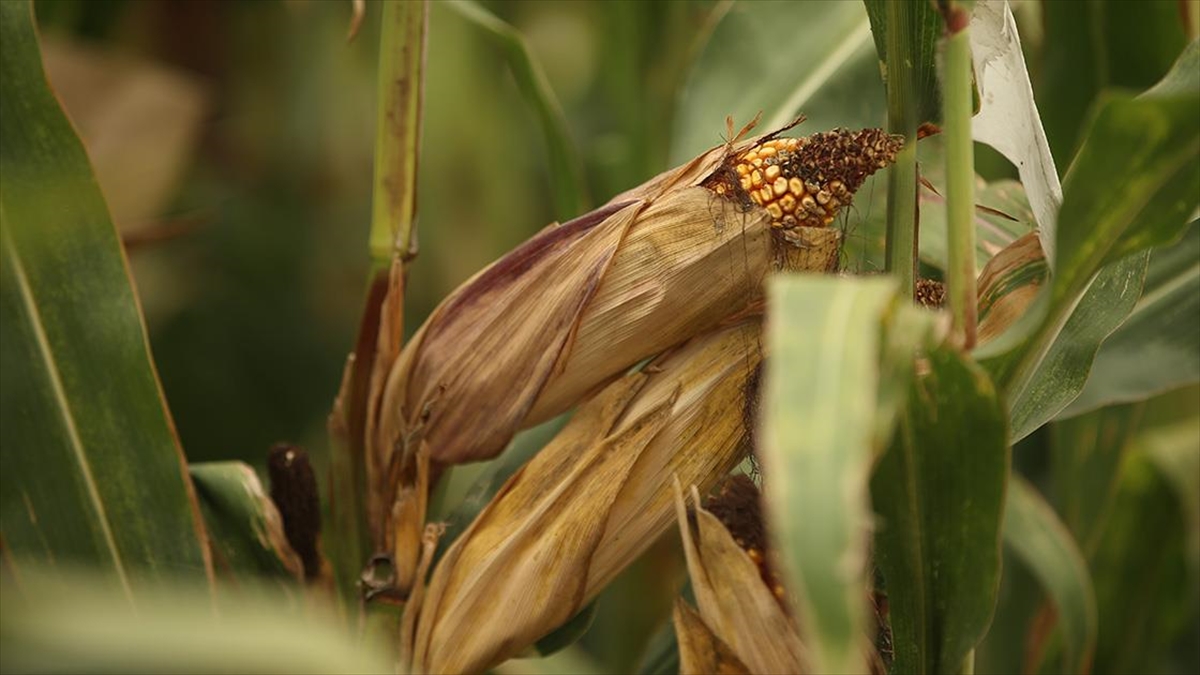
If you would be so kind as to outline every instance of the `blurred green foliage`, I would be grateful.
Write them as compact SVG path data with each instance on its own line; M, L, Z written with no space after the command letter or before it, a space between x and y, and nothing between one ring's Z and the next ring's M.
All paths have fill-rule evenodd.
M1107 88L1140 92L1156 82L1168 71L1188 41L1180 3L1169 0L1145 0L1141 2L1108 2L1090 3L1042 2L1045 37L1040 57L1040 72L1035 84L1044 125L1054 156L1061 158L1071 158L1082 139L1083 121L1097 95Z

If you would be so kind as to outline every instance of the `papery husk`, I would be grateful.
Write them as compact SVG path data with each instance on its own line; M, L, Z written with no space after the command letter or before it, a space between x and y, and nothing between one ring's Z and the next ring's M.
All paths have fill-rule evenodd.
M424 504L394 504L398 499L425 501L428 489L416 488L418 458L425 452L435 481L439 466L487 459L499 454L517 431L557 416L644 359L716 327L725 317L762 302L764 277L772 270L830 271L836 268L843 235L835 228L797 227L784 230L771 226L771 216L740 188L732 164L744 151L775 136L769 135L716 147L687 163L616 197L599 209L562 225L551 225L465 283L441 304L417 332L394 363L368 429L372 447L366 456L369 491L368 517L378 546L392 554L400 591L410 587L423 522L396 522L392 512L410 520L424 514ZM865 132L830 132L812 144L818 167L832 166L829 154L860 142ZM864 153L829 173L857 181L886 162ZM875 143L887 135L871 130ZM713 192L719 182L724 197Z
M1049 269L1036 232L1030 232L1011 243L990 259L981 272L978 281L979 295L977 343L983 345L998 336L1025 314L1036 298L1049 277Z
M699 491L692 486L694 524L689 519L682 492L677 481L675 487L675 506L689 572L701 619L717 638L731 649L734 655L753 673L779 673L796 674L806 672L804 653L795 625L771 590L764 583L758 566L736 542L724 525L711 513L700 506Z
M674 609L673 620L678 646L680 675L749 675L750 671L726 644L711 631L696 611L683 598L677 598Z
M517 654L573 616L671 525L671 497L666 476L678 475L695 484L710 486L745 456L748 434L743 413L744 390L760 360L760 322L755 318L689 342L636 373L625 376L584 404L561 432L506 483L437 564L418 603L409 602L415 629L403 636L413 672L448 673L481 671Z

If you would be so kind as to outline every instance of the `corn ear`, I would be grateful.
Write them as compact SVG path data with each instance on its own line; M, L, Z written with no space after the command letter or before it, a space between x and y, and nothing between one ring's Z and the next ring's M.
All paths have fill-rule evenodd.
M827 271L835 269L842 239L838 229L812 226L829 223L866 176L891 162L901 140L877 130L827 132L803 139L775 139L775 134L716 148L617 197L597 210L562 225L552 225L466 282L435 310L395 361L368 425L372 444L366 463L370 488L369 517L377 544L393 554L402 591L410 584L422 522L396 523L392 513L414 518L424 513L423 504L395 505L397 499L424 501L427 490L415 488L418 461L429 461L435 480L438 466L487 459L499 453L516 432L566 411L637 362L716 327L724 318L762 302L762 280L772 269ZM774 188L743 189L739 171L758 172L776 173L814 205L803 221L790 222L766 197Z
M414 629L402 636L413 672L480 672L518 653L574 615L669 527L672 517L671 495L665 476L676 474L695 484L710 486L740 461L747 449L747 429L742 407L745 388L758 366L760 323L756 320L744 322L689 342L640 371L618 380L584 404L556 437L508 481L437 563L426 588L414 592L405 614Z

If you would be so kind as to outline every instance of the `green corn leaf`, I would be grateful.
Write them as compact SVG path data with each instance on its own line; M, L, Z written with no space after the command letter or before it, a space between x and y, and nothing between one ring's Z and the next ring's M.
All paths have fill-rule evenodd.
M1133 309L1140 294L1150 252L1143 251L1102 269L1074 308L1061 330L1051 343L1028 384L1018 393L1010 395L1010 414L1014 441L1021 439L1051 419L1071 401L1085 385L1092 362L1100 345Z
M1111 94L1100 105L1078 155L1064 183L1064 201L1058 220L1056 273L1025 316L1000 337L976 351L1007 394L1012 411L1012 438L1018 440L1057 414L1079 394L1099 344L1128 316L1140 291L1148 247L1165 244L1181 235L1200 199L1200 117L1195 114L1200 105L1200 46L1193 43L1162 82L1138 98Z
M1119 470L1126 454L1132 434L1136 431L1141 415L1141 407L1135 404L1108 407L1053 424L1051 431L1051 454L1054 482L1054 501L1058 512L1085 554L1090 554L1094 550L1109 512L1120 476Z
M1009 457L1004 408L990 379L980 368L947 346L929 351L926 372L911 381L908 403L890 448L880 459L871 482L872 501L877 514L875 554L885 582L894 649L893 673L958 673L967 656L984 635L991 620L1000 574L1000 532Z
M276 577L298 582L303 576L302 562L287 540L280 514L255 472L249 465L239 461L197 463L189 466L189 472L195 485L209 534L215 565L218 570L232 577Z
M1070 417L1113 403L1141 400L1171 389L1200 381L1200 322L1195 321L1200 312L1200 221L1193 221L1183 239L1169 246L1157 248L1152 252L1141 295L1124 324L1105 340L1098 353L1083 391L1062 413L1061 417Z
M447 5L455 10L464 18L485 31L502 49L521 92L536 112L546 140L551 174L551 188L557 217L563 221L585 212L589 203L580 159L560 104L549 83L541 65L534 57L525 39L515 28L498 18L482 5L471 0L448 0Z
M0 2L0 40L5 46L0 68L0 269L0 443L4 468L0 475L0 532L17 565L90 565L109 573L132 599L141 583L151 584L169 573L211 577L199 512L149 352L146 333L121 246L83 148L46 83L29 2Z
M900 300L895 279L837 279L818 277L782 277L770 280L768 351L771 355L766 377L759 451L764 468L766 504L787 579L798 598L797 610L804 640L816 672L852 672L864 669L866 560L871 517L867 482L875 456L889 438L912 372L912 355L931 336L931 317Z
M1116 2L1092 3L1049 2L1042 6L1043 29L1041 74L1036 83L1036 96L1050 146L1057 158L1068 158L1079 146L1085 130L1081 124L1097 96L1108 88L1142 89L1153 83L1167 71L1187 42L1178 4L1169 0L1148 0L1139 3Z
M1182 506L1172 485L1171 473L1165 475L1145 451L1133 451L1125 462L1111 512L1096 550L1089 560L1095 585L1099 620L1095 673L1164 672L1161 659L1166 649L1195 621L1197 585L1194 568L1189 564L1188 521L1192 517ZM1193 430L1189 452L1198 452ZM1195 430L1193 420L1187 423Z
M866 11L860 3L837 0L819 0L800 3L774 2L737 3L724 15L692 66L681 91L671 143L672 164L684 162L721 141L718 135L727 116L732 116L736 129L763 113L757 132L778 129L803 113L808 119L801 128L805 134L837 127L881 126L885 116L885 100Z
M70 574L27 574L16 580L6 576L0 580L0 671L6 672L235 673L394 673L394 664L381 644L350 634L341 620L319 604L307 606L275 585L258 585L244 580L235 587L220 588L214 598L208 587L177 580L140 595L136 609L124 602L124 594L105 583L105 578L76 570Z
M1200 425L1194 417L1173 424L1152 429L1139 435L1136 444L1139 451L1143 452L1171 487L1179 504L1185 527L1186 553L1194 584L1200 574Z
M1087 566L1074 538L1052 508L1031 485L1018 476L1012 481L1005 509L1004 541L1032 572L1055 605L1057 624L1064 630L1064 672L1087 672L1090 668L1097 638L1097 617L1096 600Z

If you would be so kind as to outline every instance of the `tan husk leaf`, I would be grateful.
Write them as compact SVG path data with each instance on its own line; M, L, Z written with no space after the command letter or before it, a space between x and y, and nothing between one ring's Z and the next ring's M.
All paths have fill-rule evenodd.
M666 404L632 428L605 439L593 453L588 453L572 466L568 454L560 452L545 463L535 463L507 484L464 535L465 546L453 546L433 576L421 610L430 620L419 620L413 658L424 672L468 672L486 669L490 655L510 656L508 649L530 645L554 626L567 621L581 605L590 561L606 521L590 508L581 508L574 494L584 490L601 509L615 497L633 461L661 427L671 409ZM436 607L438 614L425 613Z
M728 646L751 673L805 673L803 649L794 624L763 580L759 568L715 516L699 505L699 490L692 488L695 522L690 523L682 492L677 481L675 487L676 510L690 577L701 618L717 637Z
M611 581L625 566L673 524L673 510L670 483L673 475L708 490L747 454L750 440L747 428L746 395L761 362L760 321L753 320L692 341L678 351L652 363L650 368L662 368L645 392L631 403L626 420L638 418L665 395L669 381L678 381L683 388L666 428L651 448L655 451L642 453L611 509L611 516L589 577L589 595L594 595Z
M674 609L673 619L678 645L680 675L749 675L750 672L727 645L714 635L696 611L683 598L677 598Z
M618 257L581 318L578 333L552 383L541 392L525 424L537 424L569 408L596 385L588 373L612 371L614 364L626 362L624 367L715 325L730 314L762 297L761 281L770 270L783 268L826 272L835 268L842 238L838 229L801 228L804 246L776 246L777 233L764 224L762 211L742 213L701 186L672 190L643 209L622 243Z
M741 405L744 389L760 359L759 320L750 320L689 342L640 372L621 378L584 404L561 432L506 483L438 563L420 600L405 609L416 618L409 648L413 672L479 672L517 654L573 616L666 530L671 521L671 498L665 475L677 474L696 484L711 485L744 457L747 434Z

